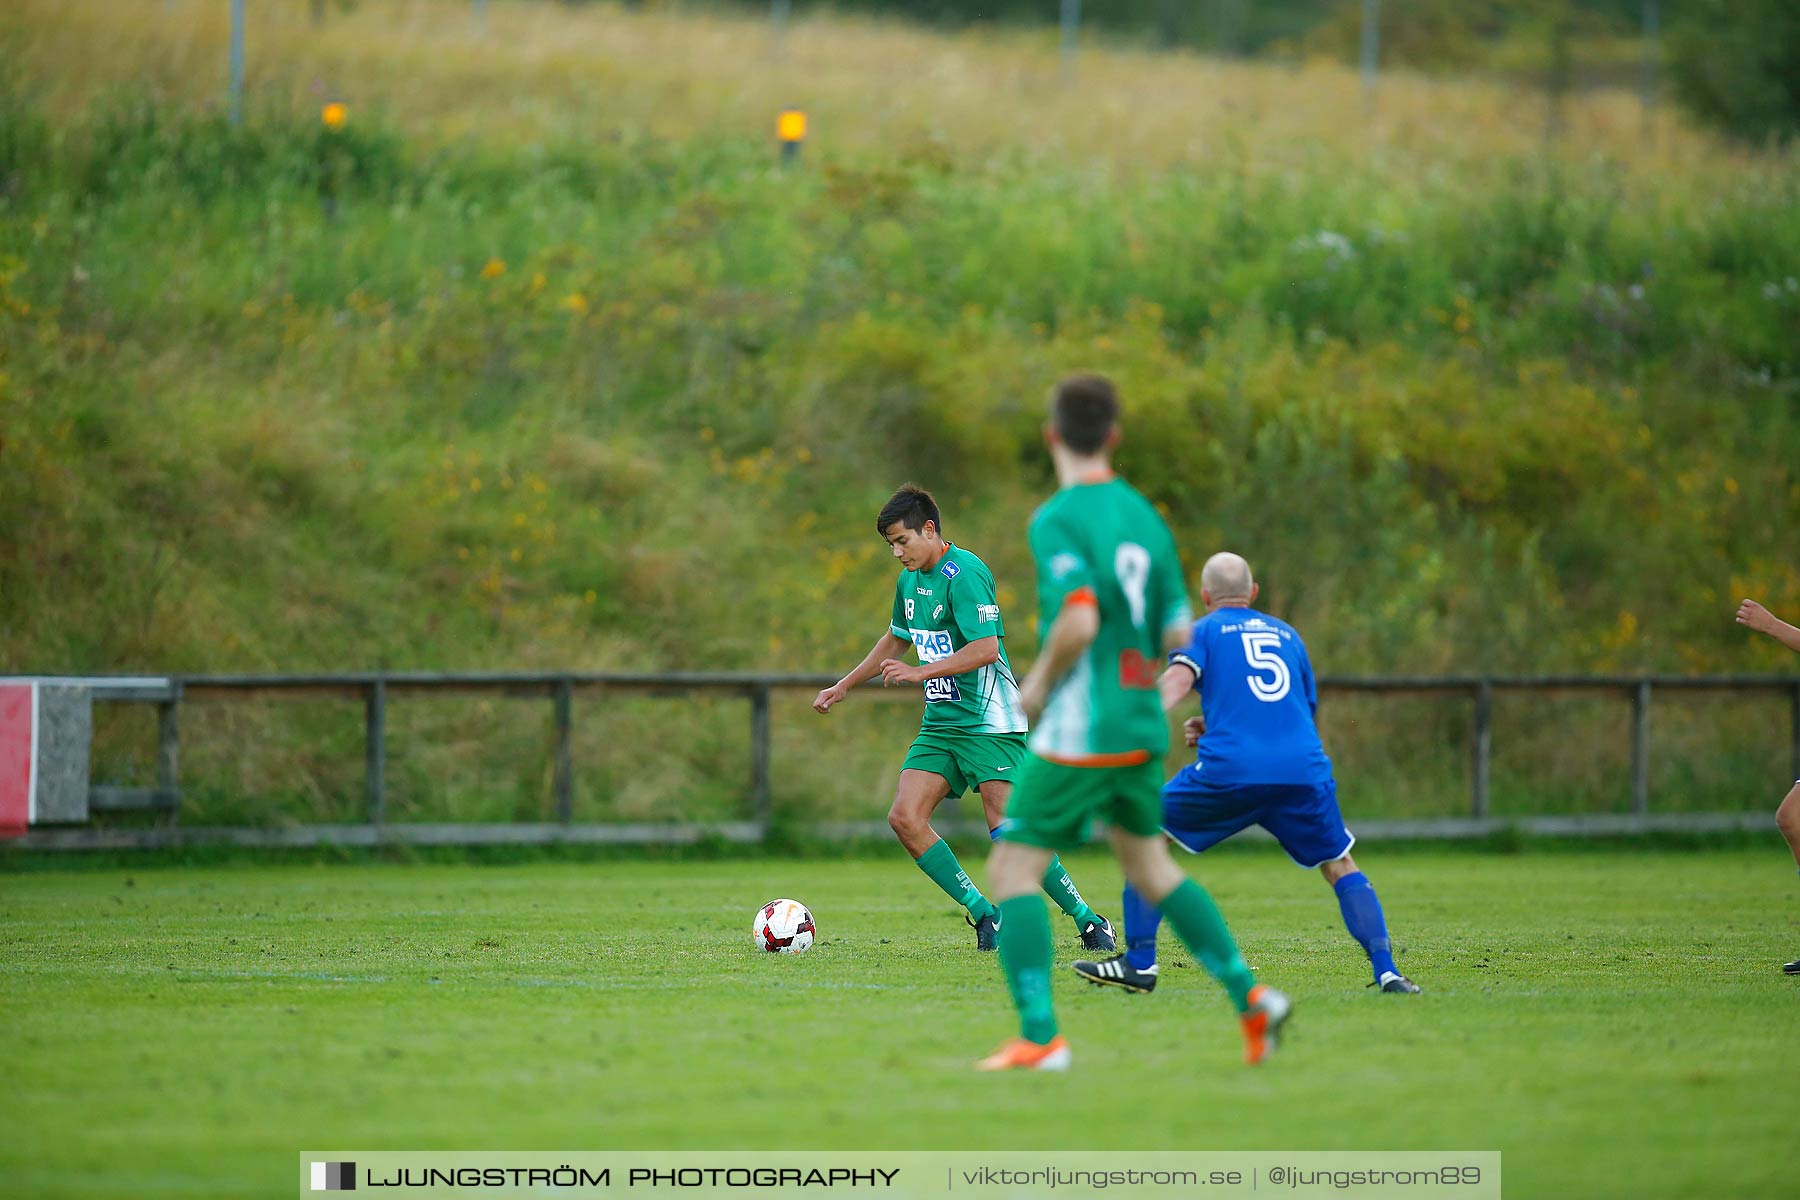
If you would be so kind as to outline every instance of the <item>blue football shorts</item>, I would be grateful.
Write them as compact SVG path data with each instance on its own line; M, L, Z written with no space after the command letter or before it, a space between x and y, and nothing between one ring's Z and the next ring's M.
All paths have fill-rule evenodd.
M1254 824L1267 830L1296 864L1310 870L1348 854L1356 839L1343 824L1333 779L1317 784L1211 784L1188 766L1167 782L1162 789L1164 831L1188 852L1197 854Z

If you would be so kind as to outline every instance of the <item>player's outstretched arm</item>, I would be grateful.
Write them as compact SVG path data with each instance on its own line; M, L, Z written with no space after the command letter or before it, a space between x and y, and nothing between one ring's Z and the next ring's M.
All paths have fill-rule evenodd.
M1772 637L1793 651L1800 653L1800 629L1776 617L1756 601L1746 598L1741 603L1736 615L1736 622Z
M822 690L813 701L812 707L821 714L827 714L832 706L846 697L850 689L880 673L882 660L894 658L912 644L889 631L883 634L861 662L834 685Z

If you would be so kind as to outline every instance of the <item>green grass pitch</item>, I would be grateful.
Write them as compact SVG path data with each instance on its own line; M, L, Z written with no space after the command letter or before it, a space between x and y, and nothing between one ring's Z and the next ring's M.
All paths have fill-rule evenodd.
M1077 1058L1070 1076L980 1076L969 1065L1013 1030L997 962L974 952L971 931L898 851L832 860L538 862L528 865L150 866L0 874L0 1062L0 1175L10 1194L41 1196L290 1195L297 1151L308 1148L427 1149L1501 1149L1508 1196L1764 1196L1790 1186L1800 1074L1800 984L1776 969L1800 951L1800 888L1775 845L1694 852L1536 849L1515 856L1410 847L1360 847L1421 998L1374 994L1327 887L1266 848L1228 849L1187 864L1216 894L1255 968L1298 998L1293 1038L1264 1068L1246 1069L1225 1000L1166 938L1164 983L1148 998L1091 988L1061 972L1057 1001ZM757 953L747 935L755 906L785 894L814 908L822 940L799 958ZM1089 852L1069 863L1100 910L1116 913L1118 877L1109 860ZM1058 922L1059 967L1078 955L1068 922Z

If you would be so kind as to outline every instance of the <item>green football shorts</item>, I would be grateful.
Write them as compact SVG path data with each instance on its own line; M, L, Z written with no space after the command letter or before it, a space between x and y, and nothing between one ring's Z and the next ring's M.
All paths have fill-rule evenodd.
M921 729L908 751L902 769L921 770L939 775L949 783L949 797L957 797L986 781L995 779L1010 783L1018 772L1020 762L1027 757L1025 734L990 734Z
M1000 838L1053 851L1081 844L1090 821L1097 819L1138 836L1155 837L1162 827L1162 761L1157 755L1143 763L1124 767L1078 767L1049 762L1034 755L1027 755L1009 799Z

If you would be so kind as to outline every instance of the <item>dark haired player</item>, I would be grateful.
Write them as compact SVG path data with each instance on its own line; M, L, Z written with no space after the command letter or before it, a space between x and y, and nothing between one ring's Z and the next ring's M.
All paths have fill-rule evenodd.
M926 703L920 731L908 751L887 820L922 872L965 909L980 951L995 950L1000 920L997 910L969 878L949 846L931 827L930 817L942 800L972 788L980 795L991 836L997 836L1015 772L1025 753L1026 718L1004 648L1004 630L992 574L977 556L942 539L940 511L928 491L909 483L896 491L877 516L877 528L901 566L889 628L854 669L815 697L813 708L824 715L856 685L879 674L885 686L923 683ZM1054 855L1040 870L1040 884L1074 922L1084 948L1112 951L1116 945L1111 925L1087 905ZM917 651L918 666L907 665L899 657L909 645Z
M989 867L990 886L1002 912L999 953L1022 1033L977 1065L984 1070L1066 1070L1072 1053L1058 1030L1051 994L1052 947L1046 916L1031 884L1058 847L1079 842L1091 820L1103 820L1127 879L1163 915L1206 970L1224 986L1239 1016L1250 1064L1268 1055L1293 1007L1287 995L1255 980L1211 897L1173 862L1161 833L1161 761L1169 737L1157 686L1160 657L1184 642L1193 618L1172 534L1150 503L1111 471L1111 453L1119 438L1117 396L1110 381L1080 374L1058 384L1045 434L1061 489L1032 516L1029 539L1037 566L1044 647L1020 690L1025 711L1034 718L1029 745Z

